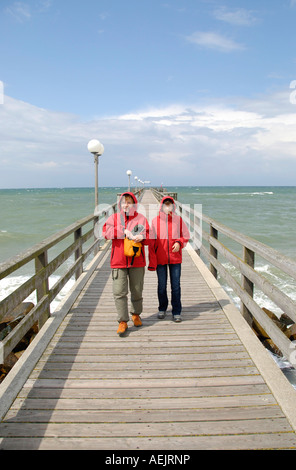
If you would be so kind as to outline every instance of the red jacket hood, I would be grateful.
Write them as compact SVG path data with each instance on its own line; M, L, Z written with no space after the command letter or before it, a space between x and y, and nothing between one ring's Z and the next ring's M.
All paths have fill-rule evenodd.
M137 210L138 206L138 201L135 195L131 192L127 192L129 191L122 193L120 197L118 203L118 208L120 213L121 211L121 203L124 196L129 196L133 199L134 203L134 209L133 214L135 214Z
M176 205L174 200L173 197L169 196L164 196L161 201L160 206L160 213L163 212L163 204L165 200L170 200L173 205L173 212L177 211L176 210Z

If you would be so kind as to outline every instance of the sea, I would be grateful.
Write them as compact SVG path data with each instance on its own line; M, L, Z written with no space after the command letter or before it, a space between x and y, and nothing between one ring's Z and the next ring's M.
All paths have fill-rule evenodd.
M184 204L200 205L204 214L235 230L251 237L271 247L290 258L296 260L296 186L166 186L167 191L177 193L178 201ZM0 263L15 256L76 221L94 212L94 188L50 188L46 189L0 189ZM256 259L256 270L276 285L296 302L296 281L286 275L282 275L279 270L263 259ZM32 267L29 266L0 281L0 300L6 297L33 274ZM127 187L99 187L99 204L112 204L117 200L117 195L127 190ZM273 358L282 369L296 389L296 372L287 360L272 354ZM283 312L260 292L255 290L255 299L260 306L268 308L279 316ZM72 278L64 288L52 305L52 312L56 307L75 282ZM241 302L220 277L219 280L238 308ZM238 279L239 275L227 261L222 264ZM60 274L50 277L50 286L56 282ZM236 251L238 248L230 244L229 247ZM27 300L34 301L34 293Z

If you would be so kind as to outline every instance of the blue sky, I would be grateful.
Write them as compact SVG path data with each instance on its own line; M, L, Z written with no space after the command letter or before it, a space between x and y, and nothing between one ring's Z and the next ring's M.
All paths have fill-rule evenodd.
M0 98L0 188L29 187L80 187L93 185L93 160L87 149L87 142L95 137L105 145L105 154L100 158L99 183L104 186L126 185L126 169L132 169L133 175L157 185L295 185L296 163L296 100L295 96L296 64L295 38L296 0L86 0L82 2L74 0L0 0L0 83L5 95Z

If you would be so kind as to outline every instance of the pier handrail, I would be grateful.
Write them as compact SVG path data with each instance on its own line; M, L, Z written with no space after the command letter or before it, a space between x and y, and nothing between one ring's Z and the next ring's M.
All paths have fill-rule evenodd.
M209 269L217 280L219 274L241 300L241 313L250 325L254 317L285 357L289 358L294 348L292 341L288 338L258 304L254 298L254 287L260 290L291 319L291 324L296 322L296 303L287 295L265 277L256 271L255 262L255 256L260 256L296 281L296 262L270 247L252 238L230 228L202 213L197 212L187 204L183 204L175 200L177 209L190 229L191 237L190 241L196 251L209 262ZM225 244L230 240L239 244L242 250L242 257L239 256L218 239L220 233L227 238ZM218 255L226 259L232 266L238 270L241 276L241 283L237 282L230 272L218 259ZM164 193L152 188L154 196L159 200L163 199ZM208 231L203 229L205 223L208 227Z

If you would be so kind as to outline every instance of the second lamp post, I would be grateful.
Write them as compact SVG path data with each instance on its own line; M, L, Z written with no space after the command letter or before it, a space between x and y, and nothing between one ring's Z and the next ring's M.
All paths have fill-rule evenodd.
M98 206L98 170L99 156L103 154L104 152L104 146L97 140L94 139L88 142L88 149L90 153L92 153L94 157L95 169L95 208L99 207Z
M127 170L126 174L128 175L129 183L128 187L128 191L130 191L130 178L132 174L132 171L131 170Z

